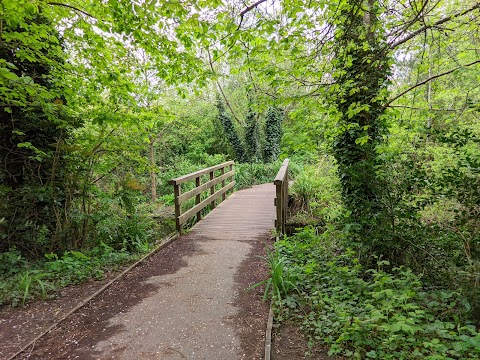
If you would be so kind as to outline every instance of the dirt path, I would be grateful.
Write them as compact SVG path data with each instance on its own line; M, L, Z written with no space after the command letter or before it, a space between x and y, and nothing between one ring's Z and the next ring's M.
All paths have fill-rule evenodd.
M268 184L235 193L194 228L191 233L179 239L150 258L62 323L27 352L22 354L18 359L211 359L259 359L263 357L265 327L269 307L261 301L262 288L246 291L251 285L264 279L267 273L264 261L257 257L264 252L264 243L270 236L275 210L273 206L274 186Z
M8 359L37 336L47 330L50 326L70 312L74 307L103 286L112 278L114 274L110 275L100 281L93 281L75 286L70 286L59 291L54 299L44 301L40 300L21 306L14 308L4 306L0 312L0 359Z

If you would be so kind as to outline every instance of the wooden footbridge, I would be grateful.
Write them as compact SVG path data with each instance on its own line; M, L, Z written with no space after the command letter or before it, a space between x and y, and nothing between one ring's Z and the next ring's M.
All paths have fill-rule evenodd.
M289 162L287 158L282 164L272 184L266 184L245 190L233 198L226 204L209 216L208 220L196 225L194 231L204 235L216 236L218 229L224 234L235 235L241 237L252 236L251 229L258 227L273 227L271 222L275 216L275 227L279 233L285 232L286 211L288 200L288 168ZM186 223L194 217L198 223L202 218L204 213L208 210L213 210L233 192L234 184L234 162L230 161L221 164L200 170L171 180L170 184L174 186L175 202L175 215L177 232L181 235ZM273 214L268 209L275 205L275 210Z
M2 349L0 330L0 355L7 359L131 359L206 359L213 360L236 359L267 359L266 336L268 305L262 301L263 290L259 287L247 292L252 285L265 279L268 273L265 262L258 256L264 254L265 243L270 237L275 225L279 233L284 231L288 186L288 160L285 159L274 182L234 192L234 163L231 161L174 179L176 223L180 236L111 282L37 337L10 357ZM195 226L185 231L187 225Z

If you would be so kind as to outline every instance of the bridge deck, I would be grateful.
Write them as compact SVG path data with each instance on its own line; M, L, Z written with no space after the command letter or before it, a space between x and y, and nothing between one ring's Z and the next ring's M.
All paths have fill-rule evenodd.
M217 206L217 208L200 222L196 224L192 230L192 236L203 237L213 240L241 240L254 241L261 237L267 236L274 227L275 213L275 208L273 204L275 195L275 188L273 184L264 184L240 191L233 194L224 202Z
M269 239L274 225L275 211L273 204L275 189L274 184L265 184L234 193L201 221L188 233L154 255L144 264L116 284L68 321L56 329L38 344L30 359L35 358L63 359L68 358L97 359L222 359L258 359L263 357L265 328L267 319L268 306L260 300L263 290L259 287L247 293L246 288L264 279L267 273L264 262L257 257L263 253L264 241Z

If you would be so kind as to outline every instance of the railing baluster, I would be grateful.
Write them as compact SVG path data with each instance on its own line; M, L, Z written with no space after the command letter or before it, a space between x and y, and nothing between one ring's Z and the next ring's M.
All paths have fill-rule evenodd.
M181 204L180 204L178 199L181 193L181 185L179 184L174 184L175 208L176 228L180 235L182 235L182 229L181 225L179 221L181 214Z
M201 198L201 194L197 194L195 203L196 205L200 204ZM201 179L199 175L195 180L196 186L197 187L198 187L202 184L200 183ZM201 211L202 210L198 211L196 215L197 217L197 222L201 220Z
M210 189L210 195L213 195L215 192L215 186L213 185ZM214 199L211 204L212 210L215 209L216 206L215 199ZM210 174L210 180L213 180L214 178L214 171L211 171Z

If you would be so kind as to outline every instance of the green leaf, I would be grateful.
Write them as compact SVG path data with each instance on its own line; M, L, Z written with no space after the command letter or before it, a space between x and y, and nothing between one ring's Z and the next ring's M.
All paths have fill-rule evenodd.
M9 70L10 69L4 68L0 68L1 74L3 77L9 80L13 80L14 81L19 80L19 77L14 73Z
M393 332L397 332L401 331L402 327L402 323L398 322L395 323L390 326L390 331Z

